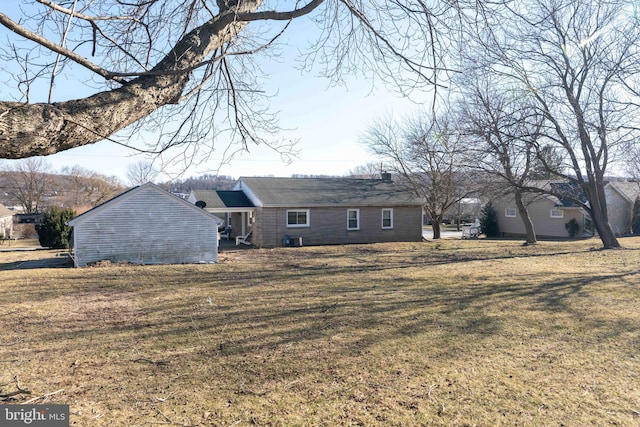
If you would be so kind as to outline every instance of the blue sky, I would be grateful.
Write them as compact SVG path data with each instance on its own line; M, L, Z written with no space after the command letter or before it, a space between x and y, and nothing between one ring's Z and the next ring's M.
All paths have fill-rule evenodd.
M354 76L349 77L343 86L330 87L329 80L310 73L302 74L296 67L297 44L306 42L304 24L299 24L297 28L292 28L285 40L289 46L283 46L284 56L278 61L270 61L263 64L271 77L266 86L268 92L278 93L270 101L271 109L279 112L278 117L282 129L288 129L275 137L298 140L297 150L300 154L289 165L284 162L279 154L265 147L249 147L250 151L237 156L229 165L220 166L220 158L213 157L205 164L185 171L183 176L189 176L217 172L235 177L261 175L289 176L293 174L310 174L343 175L355 167L375 160L360 142L359 138L372 122L388 115L401 116L419 111L419 106L380 84L372 88L372 81ZM96 144L69 150L46 158L57 172L66 166L80 165L88 169L107 175L115 175L124 180L128 165L149 158L105 140ZM59 77L56 90L71 98L81 97L82 93ZM4 0L0 10L17 20L16 6L19 2L15 0ZM167 170L173 176L182 171L179 166ZM0 37L4 35L0 28Z
M361 135L373 121L389 114L406 114L418 108L415 104L384 89L369 94L371 83L364 81L353 81L348 88L338 87L328 88L328 80L306 76L298 76L299 72L292 72L297 76L281 77L272 83L281 85L278 95L271 100L271 105L278 114L280 125L284 129L279 136L300 140L296 148L300 154L287 165L278 153L261 146L249 147L249 151L238 156L229 164L221 167L218 173L235 177L264 175L287 176L294 174L312 174L343 175L355 167L375 160L359 141ZM69 150L46 158L56 169L77 164L104 174L126 176L127 165L146 158L132 150L128 150L107 141L103 141L92 145ZM207 164L187 171L186 175L196 175L214 172L219 166L220 159L214 156ZM171 172L176 173L178 169L174 168Z

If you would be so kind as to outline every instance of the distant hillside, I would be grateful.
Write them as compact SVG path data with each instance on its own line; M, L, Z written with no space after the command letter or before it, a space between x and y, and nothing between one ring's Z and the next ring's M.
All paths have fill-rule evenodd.
M75 209L77 213L84 211L113 197L127 189L114 177L107 177L93 172L80 169L75 169L66 174L52 174L48 173L34 174L11 171L0 171L0 203L9 207L20 207L27 203L31 202L41 211L51 206Z
M175 194L187 194L194 190L229 190L233 188L236 182L235 178L228 176L204 174L200 176L159 184L163 188Z

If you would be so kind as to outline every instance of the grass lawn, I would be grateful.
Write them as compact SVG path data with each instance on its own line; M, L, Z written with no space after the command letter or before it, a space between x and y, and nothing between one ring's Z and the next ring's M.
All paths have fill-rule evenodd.
M27 248L36 249L41 247L39 242L37 238L27 238L25 239L14 239L0 240L0 250L8 250L12 248Z
M624 250L601 251L599 241L545 242L529 248L516 241L452 240L418 243L286 248L222 253L219 265L113 266L78 269L13 269L12 253L0 253L0 390L0 402L69 403L73 426L151 426L155 425L220 426L360 425L373 426L535 426L640 425L640 238L624 238ZM47 251L32 251L31 256L45 256Z

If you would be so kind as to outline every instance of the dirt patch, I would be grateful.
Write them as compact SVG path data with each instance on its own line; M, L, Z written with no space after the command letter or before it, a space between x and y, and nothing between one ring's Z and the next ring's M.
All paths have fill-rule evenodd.
M87 266L89 268L107 268L117 266L136 265L127 261L120 261L114 262L110 260L99 260L101 261L97 261L90 263L88 263Z

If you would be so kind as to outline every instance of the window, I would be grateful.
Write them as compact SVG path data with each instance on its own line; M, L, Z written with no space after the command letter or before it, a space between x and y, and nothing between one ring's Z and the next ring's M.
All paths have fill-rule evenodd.
M550 217L553 218L564 218L564 210L558 209L551 209L550 212Z
M347 212L347 230L359 230L359 210L357 209L349 209Z
M516 217L516 209L510 208L505 208L505 217L509 217L514 218Z
M287 216L287 227L291 228L296 227L309 227L309 210L289 210L286 212Z
M393 209L382 209L382 228L385 229L392 229L393 227Z

